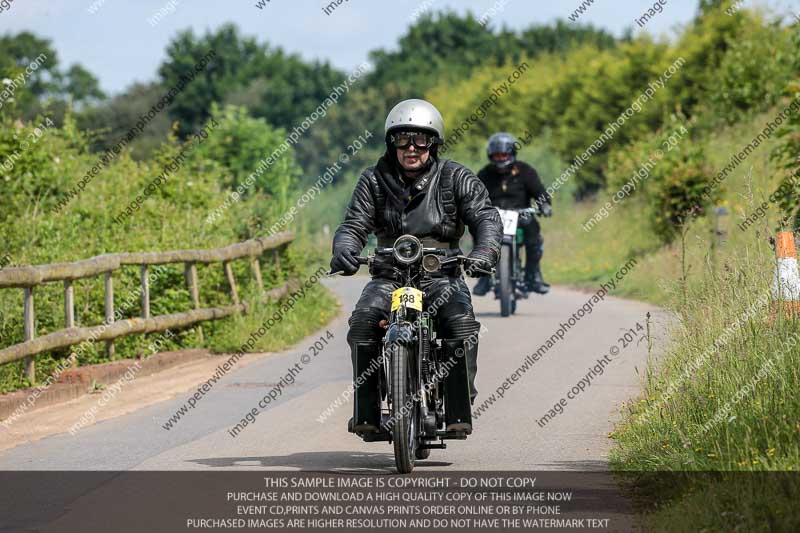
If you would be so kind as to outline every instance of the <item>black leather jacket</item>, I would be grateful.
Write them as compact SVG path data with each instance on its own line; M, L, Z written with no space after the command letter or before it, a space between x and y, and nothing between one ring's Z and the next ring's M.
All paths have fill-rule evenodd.
M390 246L397 237L407 233L422 238L429 237L457 248L466 224L474 238L474 246L470 256L488 261L494 266L498 258L502 234L502 226L498 212L492 206L486 189L479 179L466 167L447 159L435 160L428 171L406 187L394 167L384 155L376 166L367 168L360 176L346 211L345 218L337 230L333 240L333 251L348 249L360 254L366 244L369 234L373 233L378 237L379 245Z
M479 171L478 178L484 183L491 198L492 204L503 209L526 208L531 206L531 200L535 200L540 207L544 204L550 204L551 200L538 174L534 168L524 162L516 161L507 172L498 171L493 165L489 164Z

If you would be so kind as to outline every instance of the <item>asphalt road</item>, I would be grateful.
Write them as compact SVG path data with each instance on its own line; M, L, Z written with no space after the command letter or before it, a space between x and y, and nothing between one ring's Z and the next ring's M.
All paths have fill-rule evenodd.
M186 400L187 394L87 427L75 435L61 434L0 452L0 470L174 470L265 469L386 473L395 471L392 449L388 443L365 443L345 430L353 404L342 405L323 423L316 418L340 396L350 382L351 371L346 342L347 318L366 278L338 278L327 282L343 302L343 312L327 329L334 339L311 361L275 401L235 437L228 432L275 385L325 331L314 334L287 351L254 362L223 377L199 405L169 431L162 426ZM643 340L627 343L623 335L643 337L636 324L645 325L645 313L655 311L655 331L661 331L661 317L651 305L607 297L581 318L474 422L474 433L465 441L449 441L447 450L433 450L429 460L417 462L417 470L605 470L611 442L608 436L621 403L638 393L638 370L645 368L648 344ZM485 328L480 344L477 408L565 322L592 297L590 293L555 287L550 294L521 301L516 316L501 318L498 303L490 297L474 298L476 313ZM592 383L575 397L567 399L561 413L544 424L536 423L583 379ZM587 373L615 346L618 350L601 374L587 379Z

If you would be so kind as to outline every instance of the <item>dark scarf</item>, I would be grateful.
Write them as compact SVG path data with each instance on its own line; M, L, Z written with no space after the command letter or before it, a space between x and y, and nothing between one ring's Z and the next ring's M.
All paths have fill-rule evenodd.
M428 178L426 182L438 171L438 161L433 155L430 157L428 167L425 173L415 178L410 182L405 179L402 175L402 170L398 162L387 153L380 158L375 168L375 174L379 183L386 193L388 201L400 209L404 209L413 193L411 189L413 185L424 178Z

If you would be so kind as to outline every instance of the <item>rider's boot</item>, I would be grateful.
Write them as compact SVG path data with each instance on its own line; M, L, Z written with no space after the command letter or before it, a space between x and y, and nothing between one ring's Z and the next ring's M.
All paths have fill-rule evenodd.
M525 272L525 277L526 289L530 292L534 292L540 294L547 294L550 289L550 285L545 282L541 274L540 265L541 253L535 258L526 259Z
M447 431L458 431L468 434L472 432L471 404L477 394L474 383L477 366L477 342L471 342L466 340L444 339L443 343L444 355L443 359L444 363L450 369L444 380L446 411L445 415Z
M541 271L537 263L536 270L534 276L534 284L538 286L539 290L541 291L540 294L546 294L550 289L550 285L544 281Z
M380 354L380 342L359 342L353 344L351 348L351 355L354 372L353 380L354 386L354 417L348 422L348 431L361 435L376 433L380 431L381 415L381 400L379 386L379 368L375 366Z
M478 349L477 342L466 341L466 350L467 370L469 382L470 400L470 405L474 404L478 392L475 385L475 381L477 372L477 353Z
M476 284L473 288L473 294L477 296L483 296L487 294L491 287L491 281L489 275L485 276L481 276Z

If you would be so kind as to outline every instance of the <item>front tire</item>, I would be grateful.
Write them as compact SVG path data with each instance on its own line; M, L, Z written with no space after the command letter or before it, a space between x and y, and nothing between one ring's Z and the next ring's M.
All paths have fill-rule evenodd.
M511 278L512 274L512 256L511 245L505 243L501 248L500 259L498 263L497 277L499 288L499 294L501 306L501 316L506 317L512 313L512 301L514 297Z
M392 394L392 408L391 412L393 421L392 433L396 466L399 473L410 473L414 468L417 455L416 436L416 410L410 390L411 383L410 352L407 346L396 345L393 351L391 363L392 378L391 382Z

